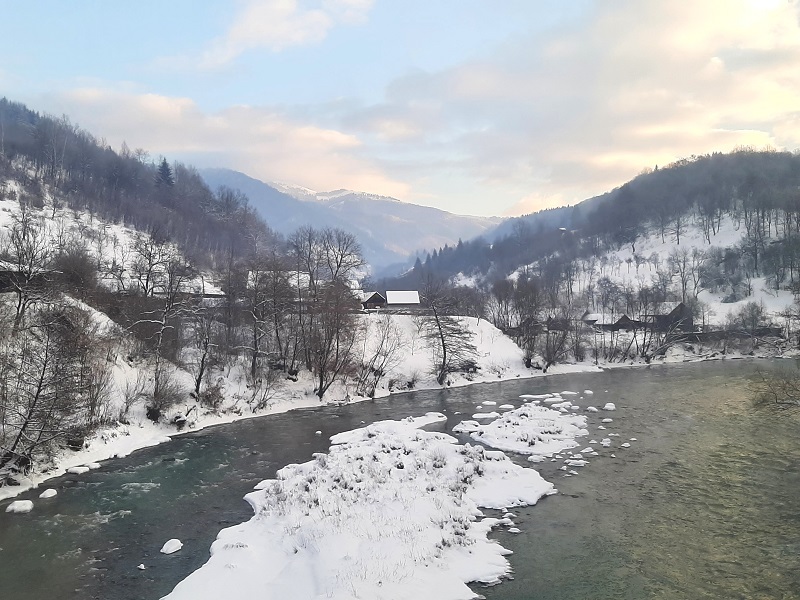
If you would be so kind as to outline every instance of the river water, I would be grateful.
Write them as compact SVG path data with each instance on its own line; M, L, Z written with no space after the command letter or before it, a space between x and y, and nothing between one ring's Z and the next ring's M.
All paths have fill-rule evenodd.
M422 391L349 406L303 410L206 429L104 464L101 470L54 479L46 485L60 490L55 499L37 500L38 491L21 497L35 500L32 514L8 515L0 502L0 588L3 599L158 599L207 560L210 545L221 528L249 519L252 513L242 496L285 464L309 460L312 453L327 450L329 436L377 420L440 411L449 419L436 427L447 432L462 418L469 418L483 399L519 405L519 394L592 389L595 394L577 402L581 405L615 402L618 408L605 433L596 429L605 414L590 415L591 440L616 432L619 444L632 438L631 447L595 458L574 477L565 478L555 462L536 465L561 493L545 498L534 507L514 510L521 535L498 530L494 536L512 551L513 579L491 588L474 588L489 599L689 598L800 598L800 412L777 412L752 408L748 381L757 367L774 368L771 362L731 361L553 376L448 390ZM185 543L181 552L167 556L158 553L162 543L175 536Z

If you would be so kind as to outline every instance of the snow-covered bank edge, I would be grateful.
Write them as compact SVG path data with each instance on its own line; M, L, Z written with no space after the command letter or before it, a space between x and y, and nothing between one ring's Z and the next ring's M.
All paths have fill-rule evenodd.
M0 487L0 502L38 487L47 481L88 465L128 455L134 451L170 441L175 436L245 419L285 413L291 410L319 407L323 404L314 393L314 379L307 373L301 372L297 381L283 381L265 408L253 411L246 400L253 392L247 388L241 367L235 367L219 380L225 397L221 411L212 412L190 399L172 409L163 422L156 424L146 418L143 404L137 405L128 416L128 422L101 429L88 438L82 450L61 449L43 471L33 471L28 477L16 476L21 485ZM467 374L455 373L449 377L448 387L461 387L477 383L493 382L544 375L525 368L522 363L522 351L506 336L486 321L465 318L464 323L472 330L478 353L478 373ZM397 315L393 317L405 337L406 342L397 365L384 379L375 392L375 399L411 391L441 389L430 372L431 352L417 337L416 327L411 316ZM114 376L117 388L123 390L127 382L134 381L144 368L119 356L114 363ZM324 404L336 404L358 402L372 399L352 395L352 388L336 383L325 393ZM562 365L551 369L552 373L600 370L591 365ZM175 415L192 413L186 427L180 431L168 421ZM186 389L193 387L192 375L179 369L174 373ZM100 323L111 327L110 320L104 314L82 305ZM377 315L364 315L364 320L377 319Z
M18 496L74 469L112 459L125 457L135 451L168 442L176 436L203 430L208 427L233 423L241 420L280 414L293 410L313 408L333 404L363 402L372 398L348 396L345 387L333 387L324 404L316 396L306 393L311 380L301 379L277 395L266 409L254 412L203 413L186 429L179 431L172 425L152 423L144 419L135 424L121 424L97 432L89 442L88 447L78 451L64 450L57 456L52 467L45 472L32 473L28 478L20 478L22 485L0 487L0 502ZM473 375L469 378L456 376L449 386L453 388L488 383L580 373L599 373L605 370L726 360L797 358L798 352L794 351L778 355L760 354L752 356L737 353L702 355L686 353L676 348L660 359L647 363L643 361L595 364L591 362L553 365L548 372L525 369L519 360L519 368L509 370L499 375ZM431 378L418 382L415 388L390 390L384 386L376 391L376 399L422 390L443 389Z

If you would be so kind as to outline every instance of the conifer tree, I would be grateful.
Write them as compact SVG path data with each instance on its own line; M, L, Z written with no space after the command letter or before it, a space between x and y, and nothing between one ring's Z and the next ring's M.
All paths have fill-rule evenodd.
M172 170L167 161L164 157L157 170L155 181L157 187L170 187L174 186L174 179Z

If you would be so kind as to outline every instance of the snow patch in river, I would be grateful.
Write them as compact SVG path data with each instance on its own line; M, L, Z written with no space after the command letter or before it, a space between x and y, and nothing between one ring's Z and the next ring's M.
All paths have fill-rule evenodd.
M471 432L472 437L496 448L531 455L551 455L578 445L575 438L589 434L586 428L586 417L556 411L546 407L527 404L505 413L491 423L480 425L478 429Z
M475 597L465 582L496 583L511 570L505 556L510 552L486 537L494 526L514 524L508 519L485 518L479 507L492 508L531 505L555 489L535 471L515 465L503 452L486 450L481 445L458 445L451 435L420 430L415 427L445 418L429 414L420 420L380 422L332 437L335 444L328 454L315 454L311 461L282 468L275 479L262 481L246 498L256 514L249 522L221 531L211 549L211 558L203 567L181 582L169 596L169 600L266 597L290 600L305 598L433 598L451 600Z
M5 511L7 513L15 513L22 514L31 512L33 508L33 502L29 500L19 500L11 502L6 508Z
M178 539L173 538L167 541L161 548L160 552L164 554L170 554L174 553L178 551L183 547L183 543Z

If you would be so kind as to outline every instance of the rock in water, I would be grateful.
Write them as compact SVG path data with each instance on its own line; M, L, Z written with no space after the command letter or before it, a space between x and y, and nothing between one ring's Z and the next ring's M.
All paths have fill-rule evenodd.
M181 549L183 545L181 541L177 539L169 539L163 546L159 552L166 554L171 554Z
M33 507L33 502L29 500L18 500L13 502L7 506L5 512L8 513L30 513Z

